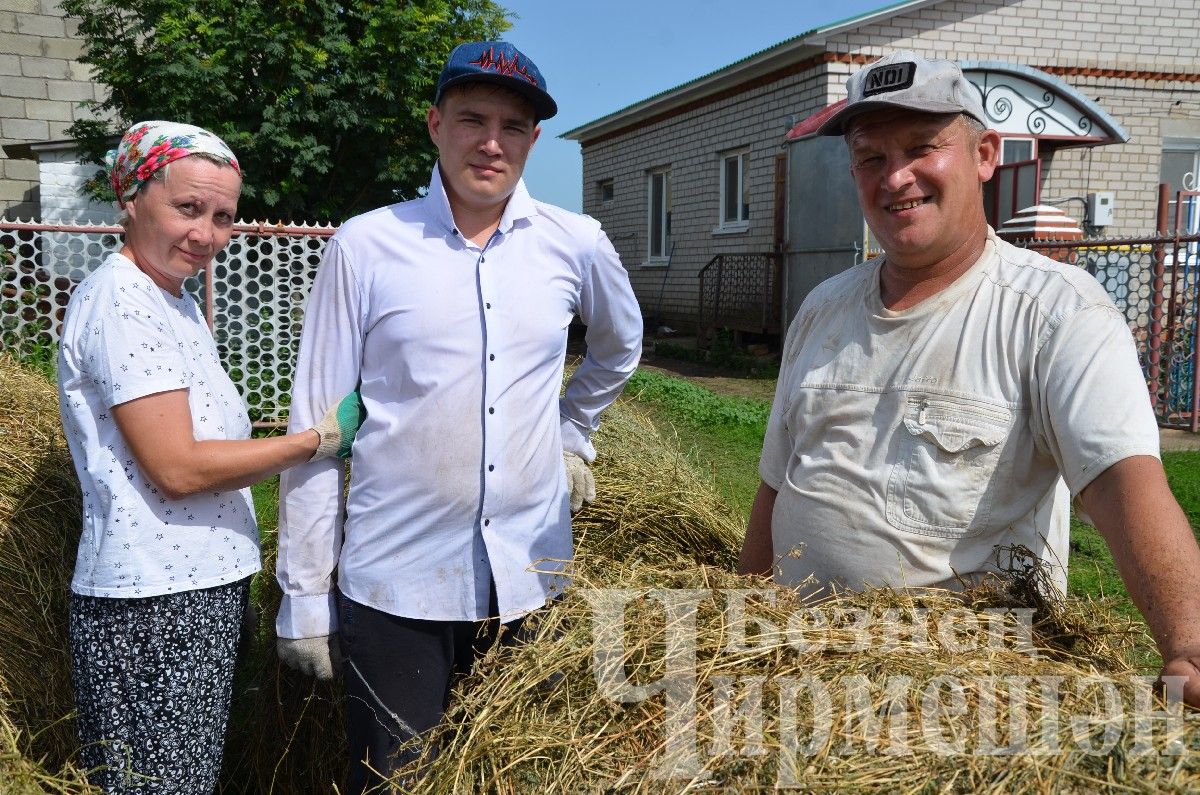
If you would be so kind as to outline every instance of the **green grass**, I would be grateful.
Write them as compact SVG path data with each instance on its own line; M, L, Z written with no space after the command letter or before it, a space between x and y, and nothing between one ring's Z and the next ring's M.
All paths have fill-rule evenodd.
M15 350L19 351L19 359L23 365L41 374L51 383L57 383L57 357L58 349L57 344L45 344L30 340L23 343Z
M652 420L664 435L675 438L690 460L702 470L711 473L713 483L718 491L742 517L747 517L759 484L758 463L770 406L767 401L721 396L685 380L647 371L638 371L630 381L625 392L648 409Z
M1117 571L1116 566L1102 537L1096 529L1073 518L1071 529L1071 545L1068 582L1068 591L1073 594L1111 597L1115 608L1125 616L1140 618ZM1171 489L1193 528L1194 534L1200 526L1200 452L1194 451L1163 452L1163 462Z
M254 500L259 528L261 533L274 533L278 526L279 476L277 475L255 484L251 488Z
M770 402L749 398L721 396L686 380L650 371L638 370L628 383L625 393L642 402L663 410L672 421L700 430L715 428L736 429L745 433L747 439L755 438L760 446L770 410Z
M693 462L711 474L716 488L743 516L747 516L759 483L757 468L769 405L766 401L721 396L681 379L650 372L637 372L626 392L649 408L653 419L662 432L675 435ZM1116 612L1140 621L1140 615L1130 599L1106 545L1099 533L1092 527L1072 519L1068 588L1071 594L1109 597ZM1166 452L1162 457L1171 488L1194 529L1200 527L1200 452Z
M273 558L277 540L280 477L276 475L268 479L255 484L251 488L258 523L263 559ZM262 604L261 591L265 582L275 578L274 567L267 567L256 574L251 582L252 602L256 604ZM258 632L273 631L274 625L274 616L259 617Z

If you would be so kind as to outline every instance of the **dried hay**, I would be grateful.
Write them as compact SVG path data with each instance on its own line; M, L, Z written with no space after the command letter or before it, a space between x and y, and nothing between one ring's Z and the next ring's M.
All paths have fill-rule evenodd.
M541 616L537 637L526 647L493 653L459 686L450 714L431 745L442 749L415 780L402 772L393 783L404 792L445 793L761 791L780 787L822 791L1080 792L1191 791L1200 787L1200 763L1187 756L1200 737L1191 720L1153 700L1150 679L1128 662L1149 641L1142 626L1123 621L1097 600L1046 598L1046 572L1022 549L998 550L1008 574L961 594L943 591L846 594L818 603L787 589L730 574L742 530L707 483L638 412L625 405L611 412L598 442L602 457L596 469L600 501L577 519L576 589ZM1026 608L1024 625L1008 608Z
M49 772L44 764L33 760L25 754L28 743L9 718L7 710L0 710L0 790L7 795L45 795L49 793L60 793L64 795L99 795L100 789L88 785L81 772L69 766L56 775Z
M681 792L698 789L737 793L787 787L818 791L1084 792L1191 791L1200 785L1200 764L1186 755L1198 738L1192 724L1159 716L1139 729L1132 719L1137 704L1151 704L1149 688L1123 660L1138 630L1115 625L1095 602L1073 602L1066 609L1082 643L1059 643L1060 615L1035 614L1030 645L1017 624L982 611L1012 603L1003 590L985 589L964 596L940 590L917 594L884 590L846 595L819 605L761 581L741 618L728 595L746 592L748 580L708 567L690 570L623 566L600 582L588 581L545 615L533 644L490 656L460 688L450 718L440 731L441 753L405 792ZM1181 743L1176 755L1158 756L1176 740ZM614 598L614 582L630 591Z
M43 759L49 769L59 769L72 755L75 744L72 694L66 636L68 585L73 567L81 514L79 489L59 419L56 388L39 373L26 368L7 354L0 354L0 704L5 722L5 742L17 745L31 759Z
M595 468L599 500L578 516L574 524L580 558L595 569L594 576L621 576L622 567L694 568L701 563L733 569L744 528L708 483L685 459L675 443L664 439L646 417L626 402L609 411L596 443L603 450L601 464ZM258 581L260 612L264 618L244 674L249 683L234 710L222 779L225 792L326 792L343 777L345 762L343 722L339 703L341 684L324 685L281 666L275 656L273 622L281 595L273 577ZM264 529L264 572L274 571L275 531Z
M449 719L435 738L442 751L406 789L426 793L755 791L778 786L824 791L1186 791L1200 786L1193 723L1160 715L1140 726L1131 717L1148 692L1127 661L1130 645L1145 641L1140 626L1122 624L1097 601L1046 602L1036 595L1037 570L1014 566L1014 579L961 596L943 592L850 594L817 605L788 590L730 574L744 528L707 481L631 404L610 410L598 439L598 501L577 517L576 589L541 615L531 644L490 655L458 689ZM51 775L74 750L65 644L65 598L79 511L50 386L0 358L0 664L0 780L35 791L82 792L76 772ZM323 792L342 780L344 757L338 686L319 685L278 665L271 626L280 595L273 579L273 534L266 528L264 575L254 584L261 620L239 673L221 788L225 792ZM1034 607L1030 644L1010 623L999 643L987 609L1010 605ZM1108 714L1105 698L1115 699L1121 713L1110 721L1087 719ZM923 704L947 706L923 721ZM1165 754L1179 738L1186 753Z
M744 518L736 515L715 491L709 479L688 462L676 440L662 437L649 418L626 399L608 411L594 442L600 454L594 471L599 499L575 517L573 524L577 554L585 576L604 577L604 570L617 561L633 568L707 565L733 570L745 530Z

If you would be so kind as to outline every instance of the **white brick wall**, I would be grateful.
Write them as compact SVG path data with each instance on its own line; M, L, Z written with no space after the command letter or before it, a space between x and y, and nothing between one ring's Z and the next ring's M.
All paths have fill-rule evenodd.
M78 154L72 150L42 153L39 164L41 219L47 222L76 222L115 223L118 215L117 209L109 203L99 203L85 199L80 193L80 187L97 170L95 165L81 165L77 160Z
M686 327L695 322L699 270L718 253L769 252L773 244L773 185L775 156L784 153L780 145L791 123L824 105L823 81L819 77L789 78L642 129L628 136L584 149L583 210L601 221L625 263L646 315L655 314L661 292L662 314L672 326ZM717 235L721 154L737 148L749 148L747 164L751 177L750 225L746 232ZM660 166L670 166L672 178L672 235L677 247L669 269L647 264L647 172ZM595 185L606 178L614 180L614 202L600 205Z

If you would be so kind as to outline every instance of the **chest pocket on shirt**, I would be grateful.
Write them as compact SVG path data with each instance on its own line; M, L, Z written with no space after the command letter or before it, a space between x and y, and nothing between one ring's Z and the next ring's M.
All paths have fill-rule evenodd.
M888 522L899 529L935 537L954 538L974 536L986 529L996 484L997 468L1013 414L1001 407L985 407L978 404L941 397L914 397L909 399L900 428L898 458L891 471L887 488L886 509Z

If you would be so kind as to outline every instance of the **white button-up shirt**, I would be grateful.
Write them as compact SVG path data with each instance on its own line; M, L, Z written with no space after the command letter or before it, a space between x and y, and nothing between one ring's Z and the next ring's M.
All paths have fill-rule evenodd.
M532 200L521 181L507 204L497 231L482 249L458 233L436 165L427 196L351 218L330 241L308 302L291 406L290 430L306 429L349 390L359 387L368 415L354 441L350 489L342 506L344 465L335 459L301 465L282 474L277 575L284 593L276 628L282 638L326 635L337 629L332 576L346 597L394 615L428 620L476 620L487 617L492 583L502 618L511 619L537 608L565 585L561 570L572 556L569 505L562 450L574 451L589 461L596 455L588 439L602 411L616 399L640 357L642 320L627 274L598 221ZM575 314L588 326L586 357L559 399L568 327Z

